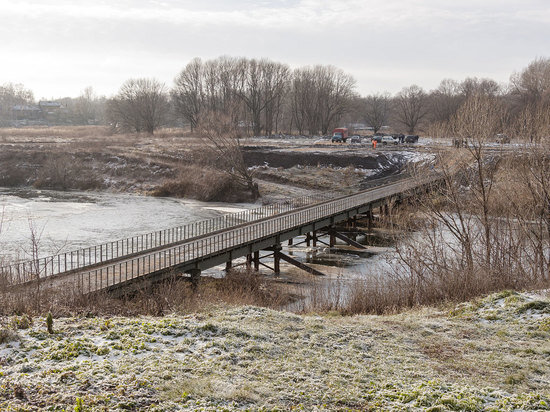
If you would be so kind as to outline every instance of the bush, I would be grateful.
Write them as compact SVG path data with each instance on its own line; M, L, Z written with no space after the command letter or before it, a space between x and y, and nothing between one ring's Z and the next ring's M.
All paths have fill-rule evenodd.
M10 329L5 328L1 328L0 331L0 344L8 343L14 341L18 341L19 337L16 332Z
M151 193L154 196L174 196L179 197L192 198L203 201L228 201L232 202L249 200L249 194L234 183L230 176L222 172L211 168L195 165L180 167L179 175L176 180L167 181Z

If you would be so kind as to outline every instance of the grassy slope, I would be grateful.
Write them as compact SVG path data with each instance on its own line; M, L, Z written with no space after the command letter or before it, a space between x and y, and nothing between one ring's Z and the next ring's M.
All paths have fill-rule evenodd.
M32 328L16 330L17 335L0 344L0 410L33 409L57 406L71 410L79 396L86 410L146 409L157 410L279 409L330 410L358 410L383 409L406 410L481 410L550 409L550 299L524 294L504 293L448 309L425 308L389 316L301 316L253 307L217 309L207 313L160 318L67 318L54 320L55 336L47 335L44 319L36 319ZM17 318L2 319L15 324Z

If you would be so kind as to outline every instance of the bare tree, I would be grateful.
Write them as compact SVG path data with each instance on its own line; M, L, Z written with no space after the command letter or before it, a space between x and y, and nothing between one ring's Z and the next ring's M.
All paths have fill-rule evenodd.
M198 126L199 118L206 112L229 113L236 124L243 116L243 111L237 102L238 96L244 88L246 73L247 59L233 58L226 56L204 62L197 58L193 60L186 66L175 80L175 85L171 92L172 97L178 116L189 122L193 130Z
M460 83L461 92L464 98L468 98L474 95L483 95L491 97L497 97L501 92L501 88L497 82L491 79L485 78L469 77Z
M125 82L121 87L117 95L108 101L108 117L112 126L116 130L131 131L140 132L144 131L148 133L153 134L155 130L162 126L169 107L168 102L166 88L163 84L154 79L139 78L141 79L131 79Z
M280 114L281 104L288 91L288 84L290 73L288 66L283 64L264 60L262 61L264 68L264 83L263 87L265 91L264 127L265 132L267 135L271 135L275 127L276 129L277 120Z
M84 89L80 96L73 100L72 104L73 108L73 121L78 124L97 124L101 122L103 118L104 105L105 101L105 97L98 97L91 86Z
M214 112L206 112L201 115L198 125L198 130L201 136L205 138L208 148L212 151L211 156L212 164L230 176L235 183L244 189L249 191L253 199L257 199L260 195L257 183L254 180L254 172L247 167L244 158L241 143L241 134L239 129L235 124L230 115L224 113Z
M440 123L447 123L456 112L464 100L464 97L460 85L457 81L450 79L443 79L437 89L431 92L429 96L430 106L431 120Z
M364 117L368 125L373 128L374 133L377 133L383 125L387 124L390 106L390 96L387 92L383 94L374 94L367 96L364 100Z
M280 107L279 103L287 90L286 86L289 78L289 68L285 65L264 59L260 61L253 59L244 61L242 66L244 69L243 75L244 83L244 88L237 90L237 94L244 103L248 110L252 123L252 127L254 135L259 135L263 129L267 134L271 134L273 130L275 116L277 116L276 110Z
M196 129L199 118L201 112L205 106L204 75L204 66L200 58L195 58L184 68L175 80L175 86L171 93L175 108L179 115L189 122L192 130Z
M0 124L5 123L6 125L8 121L12 120L12 112L13 106L20 105L29 105L34 103L34 98L33 93L30 89L26 89L22 84L7 83L0 86Z
M318 132L318 125L319 123L317 114L319 110L317 106L318 102L316 95L315 85L313 71L309 68L297 69L293 73L291 85L291 107L292 117L291 127L295 126L299 134L303 134L308 129L312 134Z
M454 134L467 142L466 146L475 166L475 178L472 182L471 191L473 195L474 203L479 213L484 234L485 260L486 268L490 267L491 261L491 233L490 204L494 180L494 175L497 169L498 159L490 163L486 158L486 143L492 140L496 134L502 130L502 123L503 109L496 99L483 95L472 95L461 107L452 121L452 130Z
M355 91L356 81L352 76L333 66L317 66L315 70L317 74L319 95L319 100L321 124L321 133L326 134L339 122L342 116L350 110L352 100L355 96Z
M340 121L343 115L351 110L352 102L355 97L355 78L332 66L314 66L295 70L293 74L292 89L292 106L293 118L299 130L307 129L310 134L320 133L325 134Z
M238 93L244 88L246 59L223 56L216 59L205 61L202 67L203 74L202 79L203 99L201 112L216 112L229 114L236 124L243 115L243 110L239 102Z
M529 64L527 68L520 73L515 73L511 76L510 81L512 89L512 94L518 101L518 103L524 106L550 100L550 58L538 58Z
M413 134L418 127L421 121L425 118L428 113L428 104L427 96L423 89L416 85L412 85L412 86L404 88L398 93L395 99L396 115L398 120L406 129L407 133Z
M522 139L538 143L546 141L550 141L550 102L534 102L528 104L522 108L515 118L514 122L508 125L508 129L510 134Z

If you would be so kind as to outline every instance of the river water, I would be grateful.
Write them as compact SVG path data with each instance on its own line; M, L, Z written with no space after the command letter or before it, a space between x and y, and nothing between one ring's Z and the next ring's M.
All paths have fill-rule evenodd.
M45 256L129 237L135 235L178 226L200 220L213 218L223 214L231 213L259 206L254 204L208 203L185 199L150 197L137 195L90 192L36 190L31 188L0 189L0 257L3 261L29 258L32 245L31 238L33 231L38 240L39 256Z

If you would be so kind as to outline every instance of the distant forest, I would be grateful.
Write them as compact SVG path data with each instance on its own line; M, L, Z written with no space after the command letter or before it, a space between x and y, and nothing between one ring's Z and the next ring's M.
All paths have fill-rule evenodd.
M195 130L202 117L222 114L228 118L247 135L295 134L314 135L327 135L334 127L344 126L371 134L390 127L394 132L410 134L428 134L436 137L451 133L447 127L461 106L472 96L484 96L494 101L503 112L501 132L512 136L534 140L548 132L526 130L526 125L534 123L529 120L550 117L550 58L537 58L519 72L511 74L509 82L502 85L489 78L469 77L463 80L443 79L436 89L427 91L416 85L407 86L394 95L384 92L363 96L358 94L354 77L337 67L320 65L292 69L286 64L263 59L220 57L212 60L194 59L186 65L170 87L152 78L130 79L123 83L117 93L110 97L96 95L92 87L86 88L80 96L59 98L52 101L35 101L33 91L20 84L5 83L0 88L0 127L11 127L54 125L107 125L115 132L138 132L153 133L160 127L188 127ZM550 124L550 119L536 124Z

